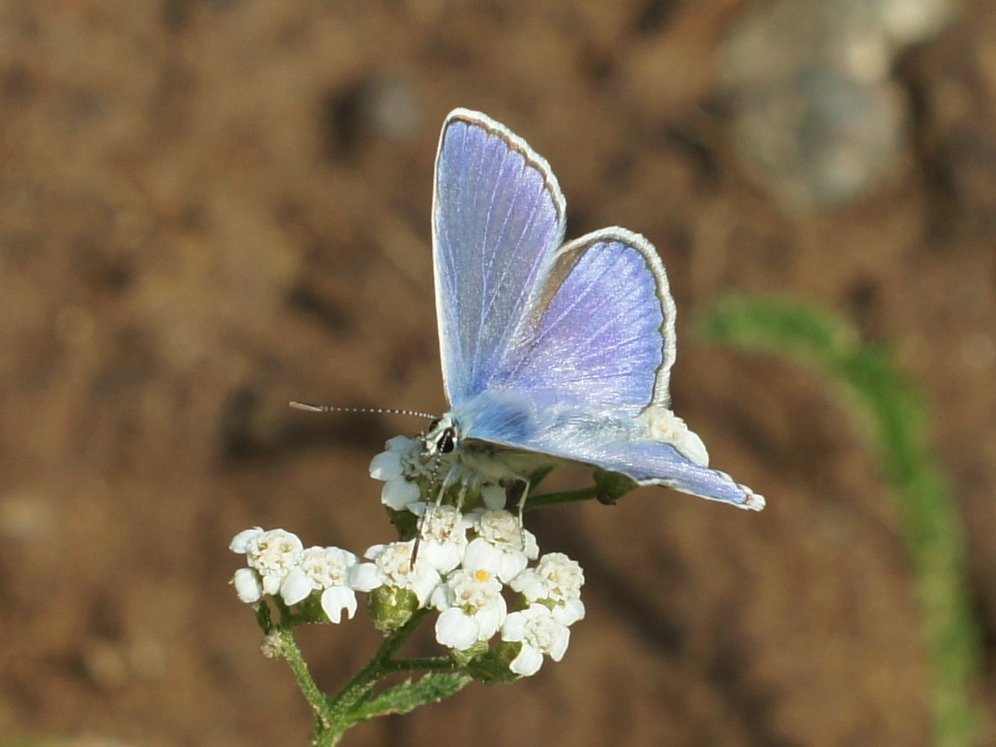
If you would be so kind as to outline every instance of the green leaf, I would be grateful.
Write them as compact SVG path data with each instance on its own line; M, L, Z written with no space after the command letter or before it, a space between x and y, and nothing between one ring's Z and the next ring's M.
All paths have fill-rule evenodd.
M351 722L367 721L382 715L407 713L422 705L438 701L456 694L473 680L470 676L460 673L429 673L416 680L407 680L358 705L349 715Z
M705 337L748 350L780 354L818 367L848 394L855 413L870 427L870 444L884 468L899 504L900 523L914 570L916 591L921 610L923 633L931 661L935 744L945 747L964 747L973 744L980 718L969 694L976 684L981 645L979 629L969 603L965 544L961 524L946 480L928 445L928 416L918 391L896 366L887 350L861 343L856 332L842 318L816 306L787 299L736 297L717 302L701 319L700 330Z

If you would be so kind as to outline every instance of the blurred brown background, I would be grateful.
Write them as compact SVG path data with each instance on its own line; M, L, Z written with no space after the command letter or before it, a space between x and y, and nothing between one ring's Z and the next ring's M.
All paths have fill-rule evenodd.
M871 341L888 344L919 382L936 416L933 440L966 522L973 600L985 637L981 702L996 705L996 393L994 387L996 296L996 4L981 0L946 6L917 33L850 37L822 19L813 27L778 5L745 0L562 2L164 0L160 2L4 1L0 6L0 606L0 744L19 736L94 737L135 745L306 744L311 720L284 664L261 658L256 624L227 583L241 560L226 549L231 536L247 526L285 527L310 544L338 544L357 551L392 537L366 466L387 437L422 426L405 418L311 416L287 410L289 399L444 410L435 331L429 237L432 166L439 125L455 105L481 109L525 137L553 166L568 198L569 236L617 223L648 235L664 258L679 307L679 360L672 379L676 408L705 439L715 463L768 497L768 510L756 516L659 489L644 489L611 508L592 503L529 517L543 550L564 550L585 566L587 611L564 661L515 686L472 686L445 704L355 730L347 744L929 745L928 682L908 564L889 491L840 395L812 370L703 344L691 331L695 314L726 292L789 292L839 310ZM317 678L331 691L366 661L378 641L361 615L349 625L309 629L303 639ZM907 22L924 8L915 0L890 0Z

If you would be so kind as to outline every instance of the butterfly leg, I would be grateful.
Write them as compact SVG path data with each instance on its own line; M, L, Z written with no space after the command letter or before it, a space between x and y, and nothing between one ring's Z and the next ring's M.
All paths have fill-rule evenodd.
M440 490L434 503L430 503L426 502L423 506L422 513L417 524L417 529L411 556L410 567L414 569L418 554L422 538L426 533L430 520L430 515L441 505L443 493L445 492L445 487Z
M425 534L431 514L442 505L445 492L458 480L454 476L454 471L450 470L442 481L433 504L426 503L422 514L419 518L416 535L411 558L411 567L414 568L422 536ZM458 496L457 503L458 510L462 505L466 494L467 487L466 482L462 482Z
M530 489L531 485L530 479L522 475L516 475L511 478L511 484L509 487L521 485L521 493L518 498L517 505L517 513L518 523L520 530L520 538L522 545L521 549L525 550L524 510Z

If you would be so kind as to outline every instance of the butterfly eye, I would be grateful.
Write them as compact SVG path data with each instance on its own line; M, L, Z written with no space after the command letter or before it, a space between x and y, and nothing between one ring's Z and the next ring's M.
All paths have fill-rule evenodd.
M440 422L440 418L435 418L437 419L432 420L428 427L426 433L430 433L436 429Z
M444 454L452 452L455 446L455 433L453 428L451 427L445 429L436 442L437 451Z

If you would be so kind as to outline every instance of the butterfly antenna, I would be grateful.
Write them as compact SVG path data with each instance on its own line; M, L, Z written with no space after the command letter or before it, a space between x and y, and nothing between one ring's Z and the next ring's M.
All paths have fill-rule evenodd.
M436 419L437 415L407 409L395 408L342 407L333 405L320 405L291 401L289 404L292 408L308 412L325 413L335 412L344 413L389 414L405 415L424 418L431 421Z

